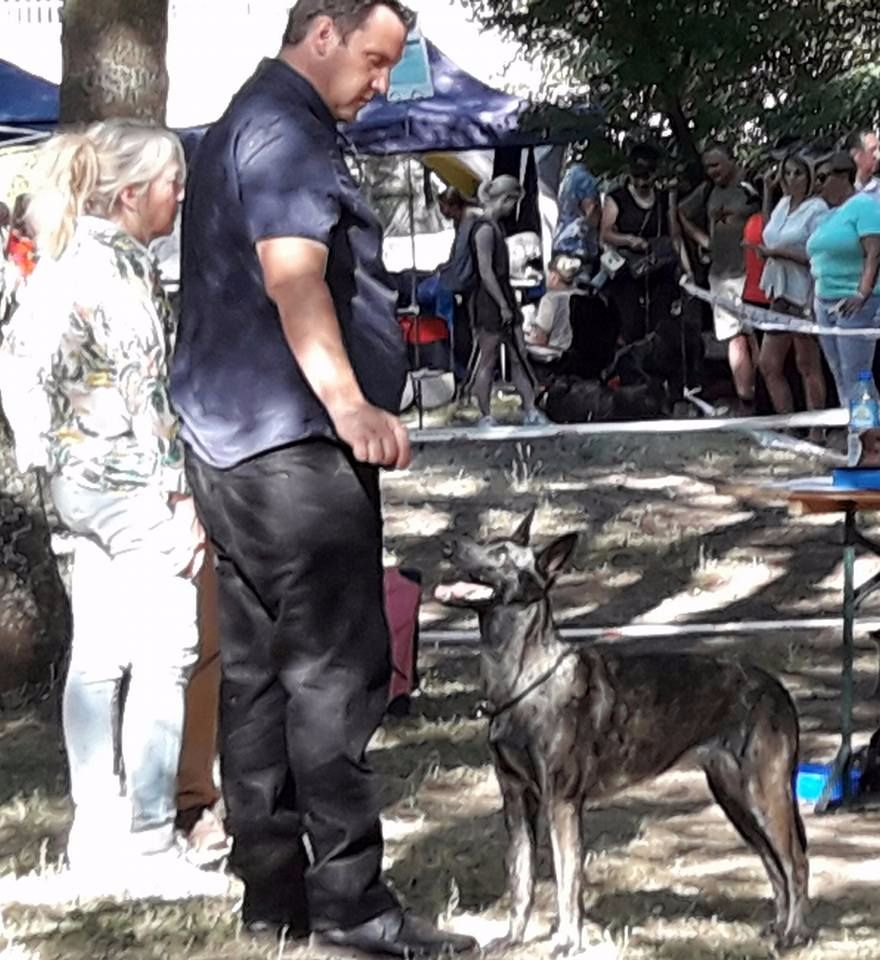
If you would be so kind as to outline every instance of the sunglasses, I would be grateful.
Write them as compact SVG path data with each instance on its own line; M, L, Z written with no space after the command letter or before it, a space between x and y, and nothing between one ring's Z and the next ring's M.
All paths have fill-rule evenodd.
M817 184L823 184L832 176L843 176L848 174L849 170L833 169L817 173L816 178L815 177Z

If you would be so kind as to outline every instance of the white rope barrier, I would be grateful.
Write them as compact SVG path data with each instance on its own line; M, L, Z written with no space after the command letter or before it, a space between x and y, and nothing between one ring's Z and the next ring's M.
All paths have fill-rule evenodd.
M827 410L754 417L711 417L703 419L668 419L560 424L551 424L543 426L503 425L484 427L472 425L418 429L409 432L412 444L435 444L468 441L494 442L575 437L641 434L667 434L725 432L747 432L819 427L840 427L848 425L848 411L841 407Z
M781 332L793 334L856 337L880 340L880 326L846 328L822 326L800 318L716 295L686 280L682 280L681 286L688 294L713 306L720 306L743 320L748 327L767 332Z
M767 449L778 450L797 454L809 458L823 461L841 466L846 465L847 457L842 453L784 434L767 430L749 430L748 433L762 446ZM717 416L717 411L708 403L697 396L696 391L685 390L685 398L699 409L705 416Z
M560 628L559 632L563 639L574 641L597 640L681 638L690 637L709 637L724 634L737 635L798 630L802 631L840 628L841 617L823 617L776 620L744 620L722 623L688 623L684 624L664 623L634 623L613 627ZM480 643L479 630L445 630L422 627L420 631L420 642L443 646L470 646ZM854 622L855 629L869 634L880 630L880 619L862 618Z

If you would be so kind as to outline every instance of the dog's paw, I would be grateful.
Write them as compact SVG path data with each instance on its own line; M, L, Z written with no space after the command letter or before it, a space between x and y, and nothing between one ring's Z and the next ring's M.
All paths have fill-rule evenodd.
M775 945L780 952L794 949L805 946L812 942L815 938L815 932L804 925L800 925L783 932L777 932L775 936Z
M762 940L773 940L775 943L784 933L786 924L785 921L773 921L762 927L760 931L760 936Z
M560 957L569 957L579 952L581 948L580 937L573 935L567 935L557 932L553 937L551 943L551 956L555 958Z

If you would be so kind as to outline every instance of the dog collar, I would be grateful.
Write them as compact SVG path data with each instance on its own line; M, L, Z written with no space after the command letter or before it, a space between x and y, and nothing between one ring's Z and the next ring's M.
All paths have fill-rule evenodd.
M553 665L527 686L497 708L491 710L491 704L486 704L487 708L484 713L480 712L478 707L478 715L486 715L492 721L515 706L551 678L565 659L580 652L576 649L566 651L559 656Z

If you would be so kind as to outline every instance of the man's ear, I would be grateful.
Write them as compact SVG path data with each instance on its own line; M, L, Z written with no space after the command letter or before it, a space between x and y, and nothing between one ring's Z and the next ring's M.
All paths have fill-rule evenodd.
M578 541L578 535L570 532L554 540L537 554L536 563L537 569L549 582L553 581L569 561Z
M339 37L337 27L333 19L325 14L319 14L312 22L308 36L312 43L314 51L323 58L335 47Z
M512 542L524 547L528 546L530 539L531 527L536 510L533 506L529 511L510 538Z

